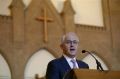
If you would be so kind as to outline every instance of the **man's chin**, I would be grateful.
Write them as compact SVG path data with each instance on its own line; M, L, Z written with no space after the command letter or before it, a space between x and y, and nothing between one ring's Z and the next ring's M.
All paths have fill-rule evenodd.
M76 52L71 52L69 53L73 56L76 56Z
M77 55L70 55L74 57Z

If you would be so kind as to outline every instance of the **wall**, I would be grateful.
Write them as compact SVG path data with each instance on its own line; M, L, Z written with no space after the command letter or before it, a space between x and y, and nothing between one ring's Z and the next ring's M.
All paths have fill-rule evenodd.
M57 57L61 56L62 52L59 46L60 44L60 38L65 32L64 24L60 15L49 1L50 0L33 0L32 4L30 4L30 6L24 10L23 11L24 7L23 4L19 3L14 3L14 7L11 11L16 15L14 16L0 16L0 51L2 51L1 56L2 54L5 58L10 68L12 74L11 75L12 79L24 79L24 74L26 65L28 62L31 56L36 52L41 49L45 49L49 51L53 56ZM82 59L87 55L85 54L81 54L81 49L92 50L94 50L99 57L105 62L110 70L120 70L120 57L119 59L120 53L119 55L120 49L120 43L119 39L120 29L119 30L120 24L119 20L120 16L120 12L119 11L120 7L119 0L104 0L107 5L108 6L104 6L106 11L104 14L108 14L105 17L107 16L105 27L91 27L88 25L76 25L75 27L75 31L79 36L81 42L80 43L78 58L78 59ZM49 27L48 28L48 40L50 40L46 43L42 40L44 39L43 26L43 22L36 21L35 18L41 16L42 16L42 10L44 6L45 3L47 5L48 17L52 18L55 20L52 22L48 23ZM15 39L16 37L17 41L13 39ZM21 0L17 0L15 1L19 1ZM21 5L19 6L16 5ZM16 35L18 34L19 36Z
M120 21L119 23L120 19L120 4L119 6L120 1L118 0L110 0L109 2L110 10L110 14L111 18L110 16L111 22L111 29L112 33L111 31L112 36L113 46L113 50L112 51L114 52L115 56L116 57L118 62L120 61L120 56L119 58L120 54L119 51L120 53L120 42L119 38L120 40L119 34L120 36ZM120 67L119 63L118 65L116 64L116 65L119 69Z
M101 7L102 0L71 0L72 4L73 7L76 13L75 16L75 23L78 24L92 25L100 27L104 26L103 19L102 5ZM12 0L4 0L4 3L2 0L0 3L3 5L0 5L0 10L1 8L0 14L7 15L11 15L10 12L10 11L7 7L9 6ZM61 13L64 3L65 0L51 0L53 4L59 13L60 11ZM30 3L31 5L32 0L23 0L23 2L25 3L26 9L29 5Z

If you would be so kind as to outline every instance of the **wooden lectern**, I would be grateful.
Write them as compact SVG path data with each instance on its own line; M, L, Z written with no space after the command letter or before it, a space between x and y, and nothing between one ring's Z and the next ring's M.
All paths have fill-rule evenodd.
M120 71L103 71L97 70L93 70L89 69L91 70L87 69L74 69L70 71L66 74L65 73L64 79L120 79Z

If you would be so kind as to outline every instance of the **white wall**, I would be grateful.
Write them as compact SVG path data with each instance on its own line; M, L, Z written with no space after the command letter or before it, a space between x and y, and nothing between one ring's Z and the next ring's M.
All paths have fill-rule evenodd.
M103 23L104 25L103 20L103 15L101 3L102 0L71 0L72 4L73 7L76 13L75 16L74 20L76 24L80 24L91 25L100 27L104 26ZM10 12L8 8L7 8L10 3L12 0L0 0L0 14L5 15L10 15ZM59 12L61 12L63 7L63 4L65 0L51 0L53 4L58 11ZM32 0L23 0L23 1L26 6L27 7L28 7Z
M23 4L24 3L26 7L28 7L32 0L23 0Z
M12 1L13 0L0 0L0 15L10 15L11 14L9 9L8 8L10 4Z
M103 17L102 6L101 1L103 0L71 0L73 8L74 9L76 13L75 16L75 20L74 20L76 24L81 24L90 25L102 27L104 26L103 23ZM51 0L54 5L58 11L59 12L61 12L63 7L63 2L67 0Z
M73 9L74 8L76 12L75 19L75 23L80 24L94 25L97 26L103 26L103 16L102 11L101 0L79 0L75 1L77 0L72 0L73 5Z
M11 79L11 73L9 67L7 63L1 54L0 55L0 79Z
M25 72L24 76L25 74L25 78L23 79L34 79L35 74L39 74L39 77L44 77L46 73L46 71L47 65L49 61L55 58L52 54L49 54L51 53L46 50L42 49L41 50L37 52L31 57L26 65Z

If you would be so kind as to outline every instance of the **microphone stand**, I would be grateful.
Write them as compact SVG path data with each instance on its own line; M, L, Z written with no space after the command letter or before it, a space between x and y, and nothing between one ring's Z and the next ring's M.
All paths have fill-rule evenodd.
M103 71L104 71L102 67L100 62L97 60L96 59L97 69Z
M104 71L104 70L101 65L101 64L95 57L95 56L88 51L87 52L95 59L97 66L97 70L99 70Z

